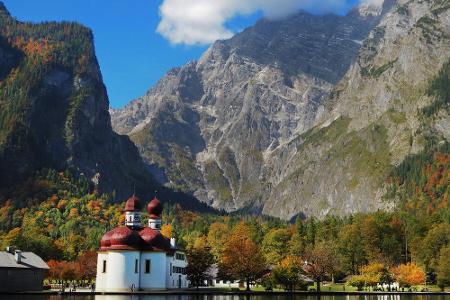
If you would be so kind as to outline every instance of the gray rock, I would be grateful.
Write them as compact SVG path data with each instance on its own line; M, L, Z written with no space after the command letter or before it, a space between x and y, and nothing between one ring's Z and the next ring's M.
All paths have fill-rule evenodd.
M266 200L272 175L266 172L273 163L271 153L289 144L293 137L303 133L315 125L315 119L319 108L334 86L340 81L356 58L363 39L380 20L380 16L361 16L355 11L344 17L334 15L316 16L303 12L284 20L276 21L263 20L229 40L216 41L199 60L172 70L142 97L133 101L121 110L111 110L113 128L119 133L129 135L157 177L165 179L161 183L195 194L201 200L215 207L230 211L246 207L261 211ZM275 216L283 212L274 212Z

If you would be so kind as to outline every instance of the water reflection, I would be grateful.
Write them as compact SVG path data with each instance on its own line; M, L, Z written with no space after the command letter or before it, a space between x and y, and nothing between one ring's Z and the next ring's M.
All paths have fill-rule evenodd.
M312 295L95 295L69 295L65 296L55 295L10 295L4 296L0 295L0 299L17 300L450 300L450 295L403 295L394 294L390 295L324 295L320 296Z

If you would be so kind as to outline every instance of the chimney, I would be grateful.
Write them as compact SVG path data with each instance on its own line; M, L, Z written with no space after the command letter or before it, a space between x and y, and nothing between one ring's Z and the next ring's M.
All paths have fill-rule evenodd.
M176 239L175 238L171 238L170 240L170 244L172 249L176 248Z
M15 259L17 263L21 263L22 253L21 255L22 251L20 250L16 250L15 253Z

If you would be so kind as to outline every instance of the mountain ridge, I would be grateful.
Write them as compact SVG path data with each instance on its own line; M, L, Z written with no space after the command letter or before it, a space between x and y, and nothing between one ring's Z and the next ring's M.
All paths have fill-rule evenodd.
M126 199L135 192L141 197L148 197L159 191L164 200L183 202L199 209L206 208L191 196L174 192L161 186L152 176L143 162L136 148L127 136L118 135L112 130L109 112L109 101L95 53L92 30L82 25L71 22L47 22L38 24L18 21L9 14L5 7L1 5L0 18L0 93L0 177L1 200L5 200L15 192L10 190L45 169L53 169L59 172L68 171L77 177L84 177L90 181L93 190L109 194L110 198L115 201Z
M198 198L214 207L230 210L254 207L257 211L266 188L260 185L265 166L264 157L280 145L288 142L295 134L304 132L312 126L320 104L339 80L356 57L360 46L358 39L362 39L379 20L380 16L360 16L354 10L346 16L317 16L302 12L283 21L260 21L255 25L230 39L214 43L197 62L191 62L180 68L174 68L141 98L131 102L123 110L111 110L113 128L119 133L128 134L136 144L145 161L150 164L154 175L161 183L192 193ZM293 60L292 53L299 53Z

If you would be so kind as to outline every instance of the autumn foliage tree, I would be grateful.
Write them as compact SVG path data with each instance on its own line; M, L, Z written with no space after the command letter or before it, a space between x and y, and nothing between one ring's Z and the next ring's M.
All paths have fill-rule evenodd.
M371 287L373 288L379 284L384 283L388 284L392 283L392 279L389 271L387 267L382 263L372 263L361 268L361 274L352 277L347 283L348 285L356 287L358 290L362 290L362 287Z
M164 237L168 238L172 238L173 236L173 226L170 224L163 224L161 228L161 233Z
M302 269L303 265L303 261L300 257L291 255L286 257L282 260L278 264L273 271L274 280L278 283L284 285L286 290L294 290L296 285L300 284L302 281L300 275L303 271Z
M250 283L262 277L262 276L266 269L266 261L260 249L251 238L251 234L249 226L244 223L240 223L234 228L228 241L225 246L219 262L219 272L225 276L230 278L239 279L246 282L247 290L250 290Z
M317 291L320 292L321 284L326 278L332 276L336 269L338 265L336 254L332 246L325 243L326 242L318 243L307 251L306 254L307 264L303 267L306 273L313 277L317 285Z
M392 269L395 279L399 284L400 287L410 287L416 285L424 284L426 279L424 271L420 267L413 263L409 263L407 264L402 264Z
M95 251L86 251L79 256L75 262L76 264L76 272L77 278L81 279L82 280L93 280L96 276L97 256L97 252Z

